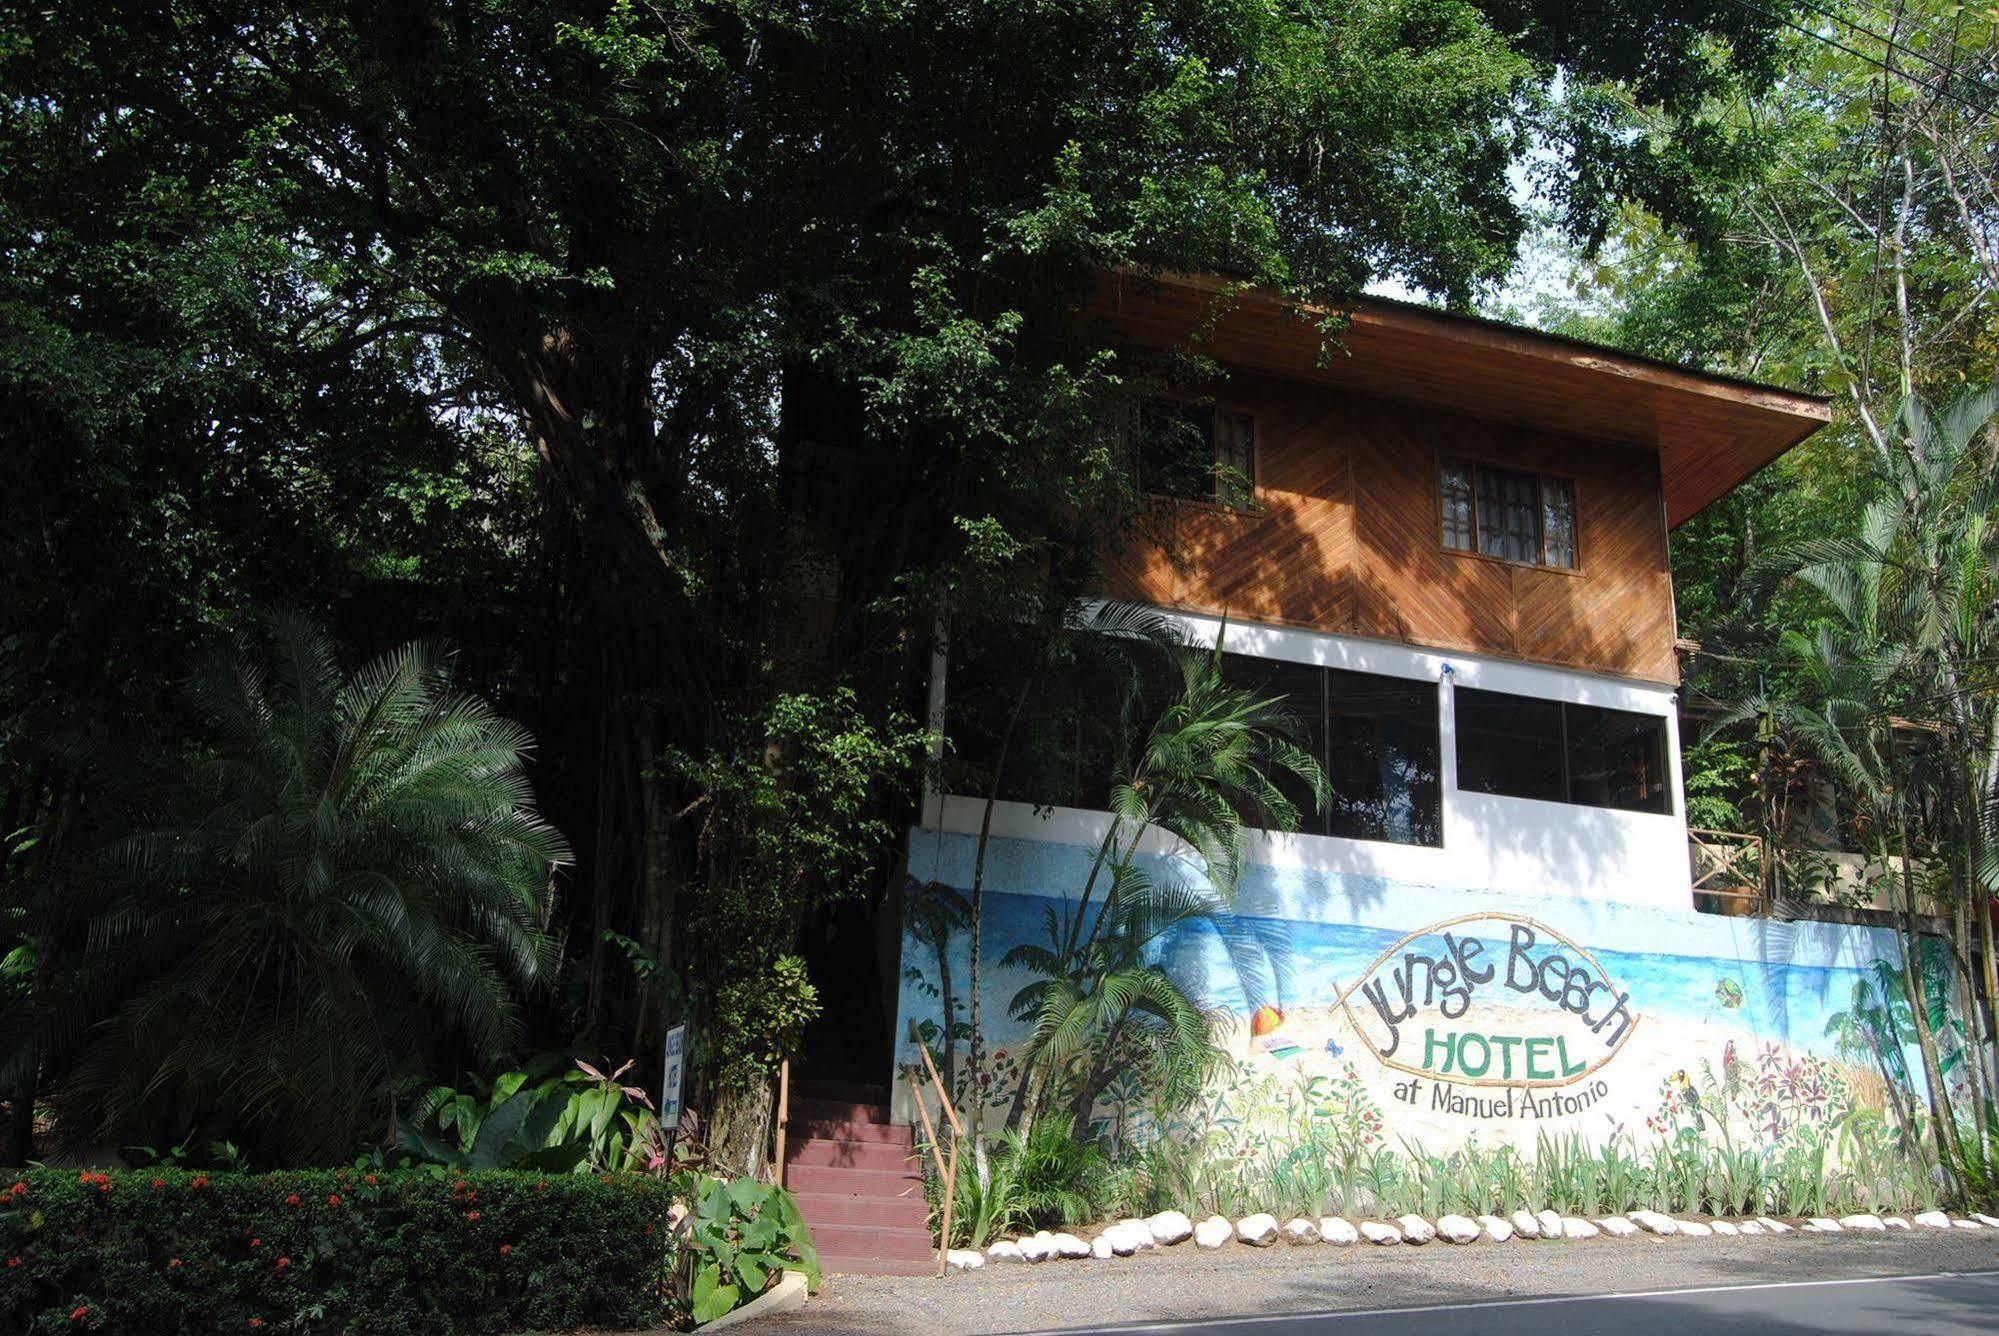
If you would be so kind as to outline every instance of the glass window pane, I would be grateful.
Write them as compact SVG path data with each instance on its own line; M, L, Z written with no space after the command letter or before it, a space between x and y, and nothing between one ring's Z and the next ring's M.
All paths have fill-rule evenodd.
M1459 789L1467 791L1559 802L1567 799L1562 738L1562 706L1557 702L1469 688L1458 688L1453 691Z
M1330 789L1328 833L1340 837L1432 846L1441 844L1440 740L1437 689L1433 683L1341 670L1327 670L1327 731L1325 762Z
M1483 554L1511 561L1534 563L1539 561L1541 551L1538 526L1540 499L1539 479L1536 475L1481 467L1477 470L1479 549Z
M1631 811L1666 813L1671 810L1666 762L1664 721L1661 717L1571 704L1567 706L1570 785L1570 798L1572 802Z
M1472 468L1464 461L1446 460L1441 464L1440 503L1443 545L1449 550L1474 551Z
M1211 409L1166 401L1152 401L1143 407L1139 446L1139 480L1141 491L1155 495L1185 499L1208 500L1215 499L1215 476L1214 415Z
M1572 568L1576 567L1575 524L1572 486L1566 479L1542 478L1542 493L1543 561L1550 566Z
M1298 742L1307 752L1324 763L1326 752L1323 701L1323 670L1311 665L1224 653L1224 678L1230 685L1268 696L1280 696L1299 726ZM1277 776L1277 786L1298 810L1296 830L1306 833L1325 834L1325 816L1309 786L1296 777L1283 772ZM1252 814L1251 825L1269 829L1272 823L1259 814Z
M1248 507L1254 500L1255 476L1255 437L1253 416L1244 413L1222 412L1215 416L1215 472L1217 497L1224 505Z

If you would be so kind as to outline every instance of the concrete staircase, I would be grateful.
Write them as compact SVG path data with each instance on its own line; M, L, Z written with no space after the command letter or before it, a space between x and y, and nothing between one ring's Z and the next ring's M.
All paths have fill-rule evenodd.
M797 1199L826 1272L913 1275L933 1273L938 1262L929 1230L920 1164L910 1129L890 1122L887 1085L869 1080L858 1067L816 1065L794 1078L784 1182Z

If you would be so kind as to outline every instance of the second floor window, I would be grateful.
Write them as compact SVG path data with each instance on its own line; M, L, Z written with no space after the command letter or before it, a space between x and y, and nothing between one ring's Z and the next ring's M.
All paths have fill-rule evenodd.
M1139 406L1136 415L1138 481L1141 491L1158 496L1207 502L1238 508L1250 506L1254 495L1255 469L1255 420L1248 414L1169 400L1151 400Z
M1517 563L1573 569L1577 564L1574 488L1568 479L1529 472L1510 470L1462 459L1444 459L1441 464L1440 485L1441 536L1444 547Z

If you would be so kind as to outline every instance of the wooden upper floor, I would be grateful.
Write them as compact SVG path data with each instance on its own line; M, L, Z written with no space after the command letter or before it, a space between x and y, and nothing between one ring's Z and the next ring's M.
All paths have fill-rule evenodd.
M1226 368L1226 374L1133 426L1142 488L1154 493L1145 534L1112 573L1112 594L1167 606L1668 683L1678 680L1668 531L1821 426L1830 416L1826 400L1701 374L1554 337L1394 303L1363 302L1325 355L1314 316L1261 294L1227 295L1216 280L1112 275L1101 281L1091 309L1133 347L1194 347ZM1212 470L1189 486L1188 449L1211 451Z

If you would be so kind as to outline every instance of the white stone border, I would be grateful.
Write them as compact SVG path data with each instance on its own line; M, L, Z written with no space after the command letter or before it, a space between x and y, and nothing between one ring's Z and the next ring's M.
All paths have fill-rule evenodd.
M1044 1232L995 1242L984 1250L950 1250L950 1271L978 1270L988 1263L1036 1264L1056 1259L1110 1259L1193 1240L1197 1248L1214 1251L1230 1244L1263 1249L1274 1245L1347 1247L1362 1241L1380 1246L1422 1246L1438 1240L1454 1246L1524 1240L1626 1239L1647 1235L1659 1238L1743 1238L1798 1233L1884 1234L1920 1230L1999 1230L1999 1218L1977 1213L1954 1218L1942 1211L1922 1212L1911 1219L1860 1212L1836 1218L1814 1217L1797 1226L1766 1216L1736 1219L1689 1220L1646 1209L1591 1219L1523 1208L1509 1216L1448 1214L1432 1220L1412 1213L1394 1218L1351 1221L1341 1217L1295 1217L1282 1222L1270 1213L1255 1213L1234 1221L1216 1214L1196 1223L1183 1212L1165 1211L1144 1219L1127 1219L1105 1226L1091 1243L1073 1234Z

